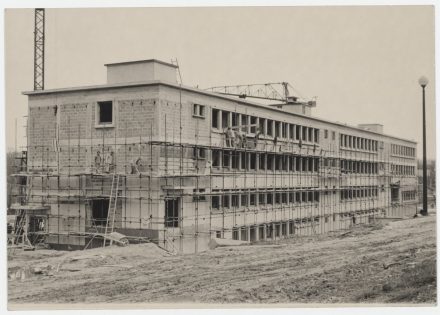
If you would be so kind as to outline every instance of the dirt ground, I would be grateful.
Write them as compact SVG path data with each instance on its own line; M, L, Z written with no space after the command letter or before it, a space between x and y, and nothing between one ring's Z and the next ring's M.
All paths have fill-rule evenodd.
M436 257L435 214L428 216L381 224L357 227L324 235L294 238L269 245L254 245L222 247L195 255L172 256L152 244L144 244L69 252L42 250L31 252L16 251L9 259L8 268L11 278L8 282L9 305L28 303L182 303L190 302L205 303L410 303L436 304Z

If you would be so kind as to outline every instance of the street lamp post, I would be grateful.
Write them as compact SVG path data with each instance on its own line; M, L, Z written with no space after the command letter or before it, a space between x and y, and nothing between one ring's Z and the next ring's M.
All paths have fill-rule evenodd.
M425 109L425 88L429 82L427 78L423 76L418 80L419 84L422 88L422 92L423 98L422 102L423 104L423 207L420 214L425 216L428 215L427 189L427 172L426 149L426 132Z

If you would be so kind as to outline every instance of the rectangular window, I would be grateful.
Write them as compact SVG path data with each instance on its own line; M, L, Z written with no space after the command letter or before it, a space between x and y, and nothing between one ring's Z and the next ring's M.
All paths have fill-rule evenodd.
M234 240L238 240L239 238L239 230L236 228L234 228L232 234L232 239Z
M212 153L212 166L215 167L220 167L221 163L221 151L219 150L213 150Z
M242 170L246 170L247 168L247 164L246 153L244 152L240 152L241 168Z
M275 193L275 204L280 204L281 202L281 193Z
M296 169L293 168L295 167L294 162L295 164L295 160L294 156L287 157L289 158L289 171L292 172Z
M220 207L220 196L211 196L211 208L214 209L218 210Z
M327 139L328 137L328 131L326 128L324 131L324 138Z
M256 204L256 195L255 193L251 193L250 196L250 204L251 206L255 206Z
M229 168L230 162L230 152L228 151L224 151L223 154L223 167L225 168Z
M206 201L206 195L204 195L205 193L205 189L201 189L197 190L198 189L193 189L193 201Z
M300 140L301 126L297 125L295 127L295 140Z
M259 153L259 169L261 170L265 170L266 168L266 155L265 153L261 153L260 155Z
M273 194L271 193L267 193L266 198L266 203L270 205L274 204L273 203Z
M336 138L336 132L334 131L332 131L332 140L335 140Z
M266 198L265 200L266 194L262 193L260 193L258 199L259 197L259 205L263 205L266 204Z
M205 118L205 106L203 105L197 104L193 104L193 116L203 118Z
M232 195L231 198L231 203L232 207L238 207L239 205L239 195Z
M308 162L308 170L309 172L313 172L313 160L315 159L311 158L307 158Z
M222 120L222 127L223 129L229 127L229 112L225 111L222 111L222 116L221 114Z
M248 116L242 114L241 117L241 124L242 128L241 128L244 133L248 133L249 129L248 131Z
M250 128L250 132L252 133L256 133L257 123L257 117L253 116L251 116L250 119L250 124L251 124Z
M314 141L315 143L319 143L319 129L314 129L314 134L315 132L314 137Z
M224 208L228 208L230 207L229 203L230 199L230 196L226 194L227 195L223 195L222 198L222 207Z
M238 118L239 114L237 113L232 113L231 116L232 120L231 125L232 123L232 127L237 127L238 125ZM233 128L233 130L238 130L235 128Z
M212 109L212 126L213 128L217 128L218 130L219 126L219 116L220 114L218 109Z
M319 191L315 191L314 194L314 200L315 202L319 202Z
M250 156L250 169L252 170L256 170L256 153L248 153Z
M206 149L204 148L200 148L194 147L193 150L193 158L196 159L205 159L206 157Z
M231 154L232 167L230 168L238 170L239 168L239 152L232 151Z
M284 192L281 194L282 198L282 202L283 204L287 204L288 203L288 199L287 194L288 193Z
M295 125L291 124L287 125L289 126L289 138L293 140L295 137L294 138L295 134Z
M281 136L280 131L281 123L277 121L275 123L275 136L279 138Z
M109 125L113 124L113 102L111 101L101 101L103 102L98 102L98 119L97 124L102 125Z
M273 171L274 161L274 155L272 154L268 154L267 157L267 168L265 169L272 171Z
M307 196L308 196L307 192L302 192L302 196L301 197L303 203L304 201L304 203L308 201Z
M260 133L264 135L265 133L265 123L266 119L262 118L259 118L259 129Z
M271 120L267 120L267 135L269 136L273 136L273 121Z
M284 123L282 123L282 138L287 138L287 134L288 124Z
M275 161L275 170L277 170L277 171L281 170L282 158L284 158L280 155L276 155L275 158L276 156Z
M178 227L179 225L179 209L178 207L179 203L179 199L167 199L169 200L165 200L165 227Z
M248 195L244 193L244 194L241 195L241 206L243 207L247 207L248 205Z

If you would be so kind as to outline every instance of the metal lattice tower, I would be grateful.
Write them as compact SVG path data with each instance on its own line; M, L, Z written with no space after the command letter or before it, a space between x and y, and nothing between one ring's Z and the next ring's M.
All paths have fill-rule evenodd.
M37 8L35 11L35 16L34 39L34 90L44 90L44 57L45 27L45 9Z

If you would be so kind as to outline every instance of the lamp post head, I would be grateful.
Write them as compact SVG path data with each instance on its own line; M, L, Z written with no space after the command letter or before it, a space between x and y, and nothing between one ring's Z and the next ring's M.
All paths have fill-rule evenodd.
M425 87L428 85L429 81L425 76L423 76L419 78L418 82L420 86L424 88Z

